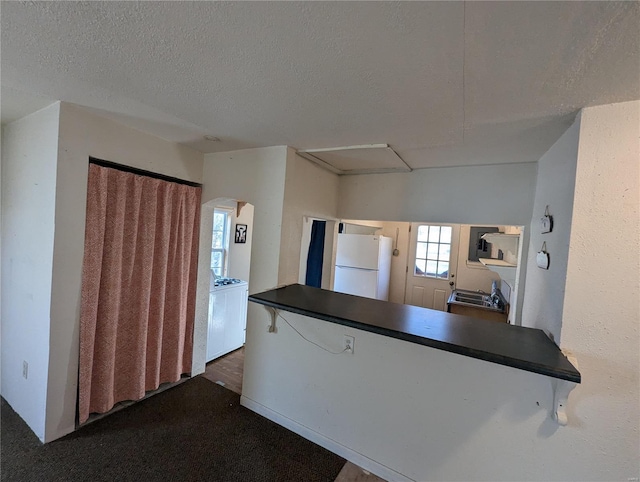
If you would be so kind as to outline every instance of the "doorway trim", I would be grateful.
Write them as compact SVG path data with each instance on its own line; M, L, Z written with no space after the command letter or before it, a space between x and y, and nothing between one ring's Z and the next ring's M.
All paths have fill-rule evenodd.
M335 266L335 250L337 241L338 219L324 218L309 216L303 216L303 221L300 252L298 283L305 284L306 276L307 258L313 221L326 221L323 265L321 289L333 290Z
M204 372L206 367L206 356L209 314L209 301L211 277L211 253L213 226L213 217L215 208L223 206L231 202L240 202L233 198L227 197L218 197L203 203L201 207L201 216L198 264L198 271L196 289L196 303L193 338L192 377ZM253 225L248 228L253 230Z

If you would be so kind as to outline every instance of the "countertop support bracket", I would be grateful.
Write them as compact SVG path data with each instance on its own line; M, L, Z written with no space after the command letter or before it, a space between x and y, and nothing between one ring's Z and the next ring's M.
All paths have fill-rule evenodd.
M263 304L264 307L269 313L271 317L271 323L268 328L268 332L271 333L277 333L276 321L278 314L276 309L272 307L264 305Z
M565 380L555 378L551 380L554 394L553 411L553 418L559 425L566 426L568 422L566 410L569 393L578 385L576 383ZM578 364L576 358L571 353L563 351L563 352L567 358L576 369L578 369Z

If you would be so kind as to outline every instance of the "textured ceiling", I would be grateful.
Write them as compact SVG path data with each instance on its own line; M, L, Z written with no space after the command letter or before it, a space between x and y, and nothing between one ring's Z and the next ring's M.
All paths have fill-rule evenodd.
M77 103L132 127L209 152L285 144L301 149L384 143L389 144L411 168L536 161L570 124L579 108L640 98L640 3L632 2L139 2L2 2L1 73L3 122L11 121L56 99ZM222 142L203 141L204 134L218 136Z

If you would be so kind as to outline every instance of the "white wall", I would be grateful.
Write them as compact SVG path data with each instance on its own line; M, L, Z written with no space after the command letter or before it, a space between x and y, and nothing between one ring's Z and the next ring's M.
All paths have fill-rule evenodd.
M526 264L526 296L523 304L522 317L522 325L541 329L550 334L559 344L562 325L562 316L570 238L580 130L580 114L575 122L560 138L538 162L538 171L529 242L528 257L522 261ZM544 241L551 260L548 271L538 268L536 264L536 253L541 250ZM540 234L540 218L544 215L546 205L553 217L554 225L551 233ZM601 244L594 238L595 246Z
M43 442L45 438L45 429L49 351L51 295L54 242L54 216L56 189L56 171L60 104L57 103L3 127L2 148L2 295L1 332L2 343L1 364L1 394ZM23 361L28 362L28 379L23 379Z
M575 352L584 381L574 392L570 401L580 426L576 427L577 436L591 442L585 457L584 473L602 480L627 480L640 474L638 453L640 413L640 370L639 357L640 335L640 198L640 145L640 101L584 109L582 113L565 295L562 319L562 345Z
M79 317L86 206L88 163L89 156L107 160L195 182L202 182L202 154L186 147L151 136L100 117L74 105L62 103L60 110L60 136L58 149L57 184L55 202L55 234L53 260L53 278L51 296L51 333L47 398L46 441L52 440L74 430L77 391L79 336ZM202 347L202 343L194 342L194 358Z
M298 282L300 271L301 249L301 241L303 234L304 216L325 219L335 219L337 212L338 188L339 183L338 176L297 155L292 148L287 148L287 161L283 211L281 241L279 261L278 284L289 284ZM331 264L325 268L323 263L323 275L332 268Z
M483 224L528 225L531 219L531 210L534 198L536 175L536 163L522 164L422 169L408 173L381 174L342 176L340 180L339 217L347 219L360 219L414 222L444 222L466 224L479 223Z

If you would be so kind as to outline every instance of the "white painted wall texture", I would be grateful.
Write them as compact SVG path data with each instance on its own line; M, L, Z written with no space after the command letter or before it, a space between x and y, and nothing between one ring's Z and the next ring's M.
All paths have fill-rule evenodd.
M196 182L202 182L202 154L183 146L148 135L100 117L74 105L62 103L60 110L60 137L58 149L57 180L55 203L55 233L53 259L53 278L51 296L51 332L47 398L46 441L52 440L74 430L76 406L79 340L79 317L86 206L88 160L90 156L171 176ZM201 343L194 343L194 357L198 347L202 351Z
M414 222L443 222L467 224L478 223L484 224L529 225L531 218L531 209L534 199L536 176L536 163L423 169L408 173L378 174L340 177L340 185L338 213L341 218Z
M584 380L570 397L570 406L576 421L576 437L588 442L580 474L587 478L605 480L626 480L640 475L640 458L637 453L640 442L640 362L640 214L640 101L585 108L582 112L565 295L562 319L562 345L575 352Z
M54 238L54 217L60 104L57 103L3 127L2 153L2 237L1 388L2 395L41 440L45 440L45 429L48 373ZM28 379L23 378L23 361L28 362Z
M562 316L570 239L580 127L580 114L575 122L538 162L538 172L532 218L530 225L530 232L528 256L522 260L526 265L526 293L522 313L522 325L541 329L552 335L559 344L562 327ZM540 233L540 219L544 214L547 205L554 221L553 232L545 234ZM551 260L548 271L538 268L536 264L536 255L542 248L544 241ZM597 246L599 241L594 240Z

